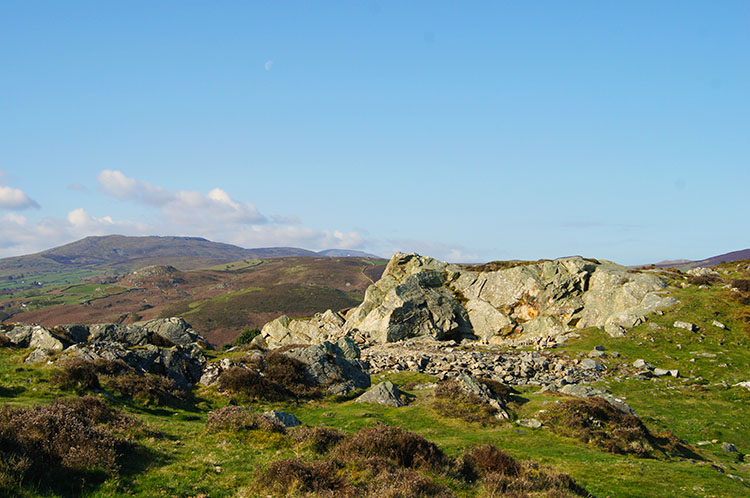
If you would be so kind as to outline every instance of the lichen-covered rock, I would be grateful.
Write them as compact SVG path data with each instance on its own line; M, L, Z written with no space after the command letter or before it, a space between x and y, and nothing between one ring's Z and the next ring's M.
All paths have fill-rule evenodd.
M431 336L439 340L450 339L458 339L471 336L471 326L468 314L455 294L446 285L446 271L450 265L433 259L411 254L397 253L390 261L381 279L367 289L364 302L347 316L345 327L346 331L358 331L376 342L395 342L406 338L420 336Z
M314 385L327 386L330 394L345 394L357 388L366 388L370 386L370 377L365 364L359 359L348 359L344 349L348 348L349 343L346 339L339 341L341 345L326 341L318 345L290 349L281 353L306 364L306 374L308 381Z
M298 320L290 319L286 314L268 323L263 327L256 343L270 348L298 344L317 344L327 340L336 340L346 334L343 329L344 319L338 314L329 310L325 312L316 314L312 319Z
M148 332L143 328L135 324L127 325L108 323L102 323L89 326L89 342L114 342L123 344L127 346L141 346L148 344Z
M396 385L389 381L385 381L378 384L360 396L354 401L357 403L367 403L376 404L393 407L400 407L404 406L402 399L402 394Z
M656 274L636 272L610 262L575 257L524 264L494 271L474 271L414 254L397 253L393 256L380 280L367 289L363 303L349 312L344 323L335 322L334 333L326 329L318 316L312 320L297 320L281 317L263 327L262 339L270 346L299 343L316 343L345 333L362 341L379 343L394 342L413 337L431 337L438 340L471 339L490 344L557 344L578 327L602 327L613 337L624 336L627 329L645 322L647 314L676 304L674 298L662 295L666 286Z
M295 416L286 412L273 410L265 412L260 416L272 422L274 422L286 428L295 427L302 425L299 419Z
M187 345L202 340L202 337L195 333L189 324L181 317L172 317L150 320L145 322L141 322L137 324L148 332L157 334L166 339L174 344L183 345Z

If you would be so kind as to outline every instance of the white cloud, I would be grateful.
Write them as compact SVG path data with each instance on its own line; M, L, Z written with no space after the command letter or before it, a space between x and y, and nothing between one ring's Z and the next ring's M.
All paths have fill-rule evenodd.
M267 60L264 65L265 69L267 72L271 70L273 66L274 62L273 60Z
M24 192L22 190L3 185L0 185L0 208L11 209L17 210L31 208L39 208L39 204L31 198Z

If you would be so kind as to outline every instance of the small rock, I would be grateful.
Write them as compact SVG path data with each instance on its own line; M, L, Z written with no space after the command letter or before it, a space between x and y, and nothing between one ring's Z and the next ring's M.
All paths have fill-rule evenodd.
M716 320L715 319L712 323L713 326L718 328L721 329L726 329L726 325Z
M734 453L738 452L738 451L735 445L731 443L726 442L722 442L722 450L725 452L730 453Z
M669 371L661 368L656 368L653 370L653 374L658 377L665 376L669 374Z
M394 407L402 407L404 404L401 398L401 392L396 385L389 381L385 381L378 384L357 398L355 403L368 403Z
M585 370L603 370L604 367L593 359L588 358L583 360L582 360L580 364L581 368Z
M675 378L679 378L680 375L679 370L675 369L670 369L669 372L670 375Z
M680 328L693 332L697 331L697 326L694 324L689 322L679 321L675 321L673 325L676 328Z
M594 347L594 350L599 351L604 351L606 350L605 346L601 345L598 345Z
M605 332L611 337L615 338L624 337L627 332L625 328L618 324L614 323L607 323L604 328Z
M743 381L745 382L740 382L736 384L733 385L736 387L743 387L749 390L750 390L750 381Z
M635 368L652 370L655 368L650 364L642 359L638 359L632 364Z
M543 425L542 424L539 420L535 419L531 418L533 419L519 419L516 423L521 426L529 428L539 428Z
M274 411L268 411L263 413L262 417L274 421L278 422L285 427L296 427L301 425L301 423L297 417L291 414L285 412L272 410Z
M662 330L663 327L662 327L656 323L652 322L649 322L648 324L648 328L651 330Z
M592 351L588 353L588 357L593 358L601 358L603 357L606 358L608 354L603 351L599 350L592 350Z

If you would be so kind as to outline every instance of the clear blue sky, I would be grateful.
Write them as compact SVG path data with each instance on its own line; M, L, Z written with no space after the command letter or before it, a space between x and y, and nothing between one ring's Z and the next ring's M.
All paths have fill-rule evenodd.
M96 233L195 235L248 247L287 245L311 248L350 247L388 256L398 249L458 261L552 257L579 254L634 264L670 258L701 258L750 246L750 2L580 2L390 2L4 1L0 3L0 257L38 251Z

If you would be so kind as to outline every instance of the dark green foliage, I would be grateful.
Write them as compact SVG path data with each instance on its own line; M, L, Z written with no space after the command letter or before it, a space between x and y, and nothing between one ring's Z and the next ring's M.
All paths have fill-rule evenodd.
M478 396L468 393L462 389L455 381L450 380L441 383L435 388L434 395L431 405L434 410L443 416L453 418L459 418L468 422L475 422L485 425L493 423L496 420L494 416L496 410L488 404L483 402Z
M261 334L259 328L253 328L251 329L246 329L236 338L234 342L234 346L239 346L248 344L256 337Z

